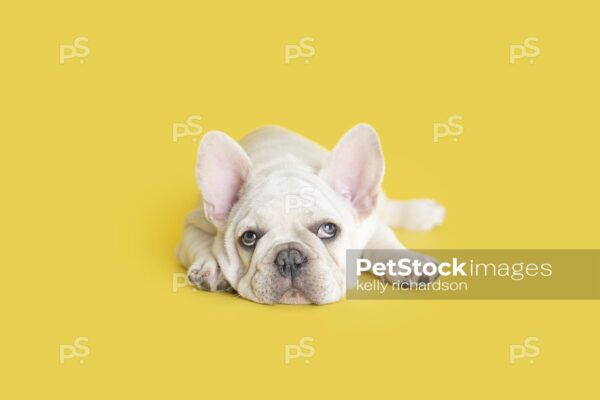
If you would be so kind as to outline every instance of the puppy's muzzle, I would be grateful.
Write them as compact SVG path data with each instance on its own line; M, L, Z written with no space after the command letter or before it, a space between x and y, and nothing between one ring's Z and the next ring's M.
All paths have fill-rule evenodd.
M300 251L296 249L291 248L287 248L282 250L278 252L277 256L275 257L274 264L278 271L281 276L285 278L295 277L299 275L305 266L307 262L307 257Z

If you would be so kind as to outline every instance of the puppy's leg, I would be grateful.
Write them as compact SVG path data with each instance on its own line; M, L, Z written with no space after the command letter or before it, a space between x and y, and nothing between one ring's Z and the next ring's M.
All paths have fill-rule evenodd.
M215 232L213 227L206 220L201 209L192 212L186 220L185 224L183 237L176 250L176 255L181 264L187 268L187 275L190 282L200 289L211 291L228 291L232 290L229 284L224 277L214 256L212 250Z
M403 250L407 252L402 255L413 259L417 259L423 263L428 262L437 262L432 258L423 254L407 250L400 242L395 235L391 228L386 225L382 222L378 220L378 225L373 235L367 243L362 255L365 258L370 260L373 264L377 262L387 263L388 259L397 260L398 256L398 250ZM422 283L433 282L438 276L417 275L415 270L409 276L398 276L386 274L379 278L390 283L406 284L413 283Z
M427 199L419 199L403 201L386 199L384 198L378 213L379 217L388 225L394 227L417 231L427 231L442 223L445 215L445 208L433 200Z

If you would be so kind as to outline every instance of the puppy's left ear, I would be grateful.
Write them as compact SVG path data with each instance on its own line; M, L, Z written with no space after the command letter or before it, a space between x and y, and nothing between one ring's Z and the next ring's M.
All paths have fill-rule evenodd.
M359 124L350 129L338 143L332 151L327 167L322 172L324 178L338 194L350 201L361 217L366 217L375 209L384 173L384 160L379 139L375 130L369 124Z

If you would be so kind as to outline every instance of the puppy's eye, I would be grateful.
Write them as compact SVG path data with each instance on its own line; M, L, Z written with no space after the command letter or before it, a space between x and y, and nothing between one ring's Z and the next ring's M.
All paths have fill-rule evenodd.
M332 223L325 223L320 226L317 233L317 236L322 239L329 239L335 237L337 233L338 229L336 225Z
M256 233L252 231L245 231L240 238L241 244L247 247L254 247L258 239L258 237Z

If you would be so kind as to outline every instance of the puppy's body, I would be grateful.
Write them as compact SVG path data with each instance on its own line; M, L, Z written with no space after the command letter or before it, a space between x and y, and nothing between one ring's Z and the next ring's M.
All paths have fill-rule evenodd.
M190 281L201 288L214 291L235 289L241 296L260 303L308 303L323 304L339 300L345 294L345 249L403 249L389 226L420 230L427 230L442 222L444 209L431 200L416 200L404 202L387 200L380 189L383 172L383 160L377 136L369 125L358 125L345 136L331 154L321 146L281 127L269 126L258 129L242 139L239 146L222 133L209 133L201 143L197 168L197 178L204 198L186 220L183 239L177 250L179 261L187 267ZM248 231L257 239L252 246L244 245Z
M326 164L329 152L321 146L299 135L284 128L276 126L265 126L250 133L240 140L240 144L247 154L252 162L254 175L267 175L271 172L283 168L288 169L307 170L316 175Z

